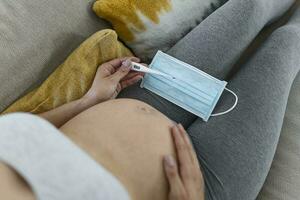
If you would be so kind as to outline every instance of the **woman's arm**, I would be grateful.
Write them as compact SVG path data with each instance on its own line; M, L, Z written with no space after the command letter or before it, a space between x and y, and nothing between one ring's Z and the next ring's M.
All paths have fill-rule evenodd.
M47 120L55 126L58 127L60 127L72 118L83 111L93 106L93 104L89 101L86 99L82 98L69 103L63 105L50 111L39 114L39 116Z
M92 85L88 92L80 99L74 101L63 105L50 111L39 114L39 116L47 120L54 125L59 128L60 127L72 118L83 111L97 104L101 103L110 99L114 99L119 94L121 90L135 83L140 80L143 76L143 74L138 72L130 72L131 64L130 66L130 61L139 62L140 60L134 56L129 58L119 58L103 64L99 67L97 71Z

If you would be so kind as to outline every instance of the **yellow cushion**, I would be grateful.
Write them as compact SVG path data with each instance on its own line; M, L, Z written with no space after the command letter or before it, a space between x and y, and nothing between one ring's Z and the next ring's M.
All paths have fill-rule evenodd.
M100 17L105 19L111 23L120 37L133 51L141 59L148 62L159 49L165 51L169 49L206 17L228 0L176 0L96 0L93 6L94 12Z
M132 54L123 44L118 41L116 33L112 30L108 29L97 32L84 42L67 58L65 62L61 65L44 81L42 85L14 103L1 114L22 111L24 112L39 113L47 111L66 103L77 99L83 96L89 88L92 82L99 65L112 59L119 57L131 56Z

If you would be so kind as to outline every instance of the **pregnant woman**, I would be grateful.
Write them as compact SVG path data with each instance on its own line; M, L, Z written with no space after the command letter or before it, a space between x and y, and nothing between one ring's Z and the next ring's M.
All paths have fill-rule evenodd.
M39 115L57 127L59 131L40 118L20 115L19 120L14 123L23 123L24 131L28 129L27 142L22 142L22 135L2 135L0 139L0 158L7 161L7 165L0 163L0 199L11 199L21 197L25 199L94 199L111 199L158 200L163 199L178 200L215 199L244 200L254 200L260 191L272 162L279 136L290 88L300 67L300 9L288 24L276 30L247 63L240 67L239 71L229 80L229 88L235 91L241 100L235 110L226 115L212 118L207 123L188 112L144 89L139 88L136 82L142 78L142 74L131 72L128 66L129 60L139 62L139 58L122 58L113 60L100 66L90 89L86 95L80 99ZM220 79L228 78L232 65L260 30L268 23L285 12L292 1L261 1L230 1L208 18L171 49L168 53ZM215 111L220 111L232 104L233 98L224 94ZM2 117L1 126L8 124L10 116ZM32 138L34 148L28 146L28 138ZM35 152L22 155L24 145L27 152ZM10 153L19 149L20 154ZM14 145L11 151L7 150ZM19 172L20 176L13 169Z

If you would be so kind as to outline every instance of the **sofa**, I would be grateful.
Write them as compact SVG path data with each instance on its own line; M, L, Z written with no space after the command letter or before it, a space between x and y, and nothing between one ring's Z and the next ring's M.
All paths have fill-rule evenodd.
M104 28L111 28L107 22L96 17L91 8L93 0L54 0L50 1L46 0L20 0L16 1L6 0L0 1L0 108L0 112L17 99L39 85L56 69L79 44L92 34ZM294 83L291 91L283 125L280 140L274 160L264 186L257 199L262 200L293 200L300 199L300 91L300 73ZM285 23L294 11L300 4L300 0L297 3L280 19L263 30L244 53L236 64L236 66L246 61L248 57L252 54L273 30Z

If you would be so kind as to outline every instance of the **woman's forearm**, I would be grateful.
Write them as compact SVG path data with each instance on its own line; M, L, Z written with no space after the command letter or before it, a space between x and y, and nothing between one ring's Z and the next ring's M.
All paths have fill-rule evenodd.
M63 105L47 112L46 112L39 114L39 116L47 120L51 123L58 128L65 124L68 121L74 117L78 114L96 104L89 100L88 99L82 98L69 103Z

